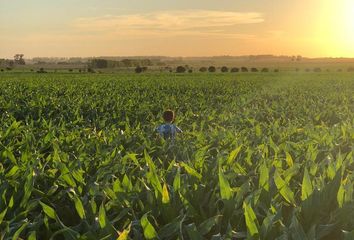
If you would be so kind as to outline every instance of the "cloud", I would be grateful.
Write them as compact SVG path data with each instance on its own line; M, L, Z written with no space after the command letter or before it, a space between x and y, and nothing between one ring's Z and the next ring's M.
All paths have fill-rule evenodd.
M125 36L159 36L182 35L216 35L223 36L223 35L241 38L246 38L251 36L246 34L239 34L237 26L245 24L253 24L263 22L262 14L255 12L240 12L222 11L200 10L186 10L184 11L169 11L140 14L116 15L118 16L109 15L100 17L88 18L80 18L75 20L73 24L76 29L85 32L94 32L107 33Z

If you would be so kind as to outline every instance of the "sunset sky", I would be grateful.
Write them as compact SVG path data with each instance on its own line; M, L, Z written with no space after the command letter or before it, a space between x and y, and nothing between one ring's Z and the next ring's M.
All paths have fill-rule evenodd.
M354 57L354 0L188 0L124 0L59 0L55 1L43 0L0 0L0 58L11 57L16 53L23 53L27 57L45 56L49 57L98 56L135 56L140 55L191 56L240 55L256 54L299 55L313 57Z

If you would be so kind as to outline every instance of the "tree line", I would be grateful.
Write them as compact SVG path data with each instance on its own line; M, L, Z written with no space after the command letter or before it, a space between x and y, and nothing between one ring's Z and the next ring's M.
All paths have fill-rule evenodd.
M108 68L127 67L135 67L146 66L144 67L152 66L153 64L153 62L149 59L127 59L117 60L97 59L92 59L88 64L90 68L103 69Z
M7 69L15 67L17 65L25 65L26 63L24 59L24 54L15 54L13 59L0 59L0 66L6 67Z
M259 69L254 67L250 68L244 67L237 68L239 67L234 67L230 68L226 66L222 66L220 69L220 71L224 73L229 72L268 72L271 70L268 68L263 68ZM187 66L177 66L175 71L178 73L193 72L193 69ZM201 72L211 72L209 73L217 72L217 68L214 66L210 66L208 67L200 67L198 71ZM275 68L274 72L278 72L280 70L276 69Z

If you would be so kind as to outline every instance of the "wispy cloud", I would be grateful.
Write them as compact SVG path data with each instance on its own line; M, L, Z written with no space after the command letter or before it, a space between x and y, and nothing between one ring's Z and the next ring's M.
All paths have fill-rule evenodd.
M80 18L74 21L74 27L79 30L87 32L98 32L107 33L125 36L151 36L190 35L228 35L233 37L246 38L250 35L239 33L237 26L243 24L251 24L260 23L264 21L262 14L255 12L240 12L222 11L200 10L186 10L184 11L173 11L155 12L142 14L112 15L90 18Z

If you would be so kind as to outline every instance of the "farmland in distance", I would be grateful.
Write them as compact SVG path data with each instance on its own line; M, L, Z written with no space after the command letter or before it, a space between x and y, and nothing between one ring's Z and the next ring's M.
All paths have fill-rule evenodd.
M133 74L67 74L0 73L0 109L1 115L0 144L0 233L1 239L103 239L317 239L354 239L354 197L353 193L354 145L354 77L352 73L302 73L289 72L284 73L202 73L180 74L159 73ZM184 131L173 144L158 138L154 130L161 122L162 112L168 108L176 110L176 124Z

